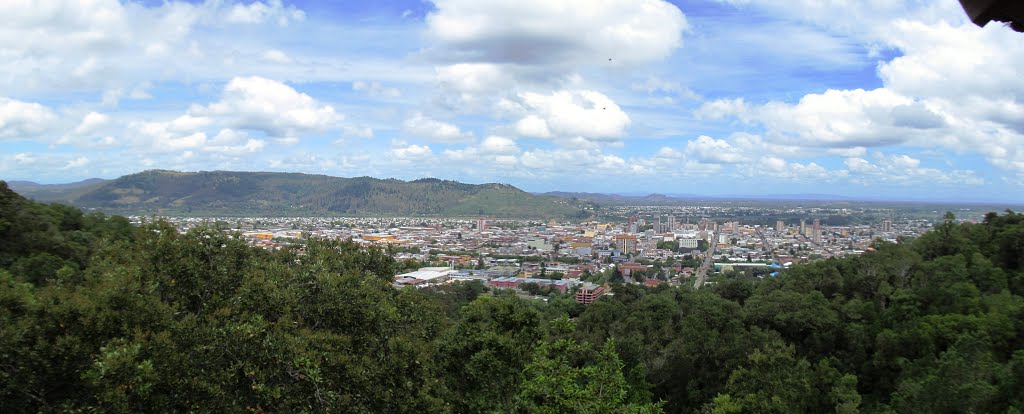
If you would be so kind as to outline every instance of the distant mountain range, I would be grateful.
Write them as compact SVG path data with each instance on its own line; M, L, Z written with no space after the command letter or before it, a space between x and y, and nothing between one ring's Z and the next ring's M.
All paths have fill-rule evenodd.
M538 193L542 195L570 199L585 200L607 205L639 204L646 205L673 205L687 202L702 201L753 200L774 201L849 201L854 200L848 197L824 194L790 194L768 195L736 195L704 196L693 194L668 194L614 193L610 194L600 193L553 191L555 192Z
M941 208L969 206L989 208L995 211L1022 205L1021 203L978 200L931 199L911 196L899 197L854 197L841 195L808 193L798 194L736 195L703 195L674 193L666 194L620 193L611 193L567 192L555 191L536 194L579 201L585 201L607 206L643 205L650 206L667 206L699 204L734 205L738 204L774 206L786 205L793 206L812 204L826 206L848 206L854 204L867 204L890 207L929 206Z
M45 185L22 181L12 181L7 184L15 191L39 201L68 203L76 206L123 214L177 214L225 216L356 215L469 217L474 216L548 218L585 217L586 202L531 194L507 184L469 184L437 179L406 181L365 177L347 178L296 173L215 171L207 172L181 172L161 170L151 170L110 180L93 179L71 184Z
M632 195L577 192L566 192L556 191L554 192L539 193L539 195L554 197L573 200L580 200L589 201L605 205L616 205L639 204L650 205L677 204L686 199L678 197L674 197L661 194Z
M825 194L795 194L748 196L703 196L691 194L612 194L581 192L563 192L529 193L507 184L470 184L430 178L411 181L365 177L347 178L297 173L212 171L208 172L182 172L162 170L150 170L109 180L95 178L69 184L42 184L26 181L6 182L12 190L41 202L57 202L119 214L153 214L207 216L343 216L399 216L529 218L587 218L599 210L594 206L615 206L634 205L667 206L698 203L731 204L739 202L770 205L816 202L837 205L862 202L892 204L940 204L934 201L857 200L850 197Z
M34 199L41 202L63 202L67 203L81 195L109 181L97 178L93 178L77 182L64 184L40 184L29 181L7 181L8 187L26 197Z

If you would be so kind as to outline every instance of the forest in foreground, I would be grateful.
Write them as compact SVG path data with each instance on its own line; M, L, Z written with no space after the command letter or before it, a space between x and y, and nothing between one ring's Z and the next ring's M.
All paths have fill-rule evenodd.
M952 216L919 239L875 244L875 251L859 256L798 265L771 279L728 279L709 289L615 285L614 294L584 308L567 295L552 295L548 301L525 300L506 292L488 292L479 282L431 289L393 289L390 282L399 265L384 251L344 241L309 241L305 253L260 250L210 228L180 234L165 221L133 226L126 219L23 199L0 181L0 412L156 412L534 413L1022 413L1024 405L1024 214L991 212L982 223L957 223Z

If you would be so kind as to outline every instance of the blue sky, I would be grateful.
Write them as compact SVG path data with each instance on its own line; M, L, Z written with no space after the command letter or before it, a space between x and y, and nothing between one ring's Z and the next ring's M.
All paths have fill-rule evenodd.
M281 171L407 179L431 176L474 183L503 181L530 191L650 192L716 195L822 193L874 199L945 200L1024 202L1024 37L995 22L982 29L968 23L957 1L715 0L666 2L662 0L376 1L230 1L163 2L38 0L0 2L0 178L55 183L94 177L111 178L147 169Z

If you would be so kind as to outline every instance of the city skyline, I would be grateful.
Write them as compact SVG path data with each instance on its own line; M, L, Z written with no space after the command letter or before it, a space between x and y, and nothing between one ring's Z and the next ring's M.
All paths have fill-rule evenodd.
M0 179L60 183L95 177L112 178L148 169L274 171L406 179L434 177L472 183L503 182L530 191L689 194L704 196L821 194L863 199L1024 203L1024 75L1024 37L995 22L982 29L969 22L957 1L864 2L743 0L674 1L540 2L459 1L315 2L209 0L202 2L127 1L0 3L0 52L5 58L0 88Z

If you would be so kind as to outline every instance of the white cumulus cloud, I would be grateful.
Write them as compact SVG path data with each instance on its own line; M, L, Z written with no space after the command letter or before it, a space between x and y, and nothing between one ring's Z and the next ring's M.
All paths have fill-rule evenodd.
M195 106L188 111L195 116L214 117L219 118L224 124L233 128L262 131L270 136L281 138L295 138L300 133L314 131L322 131L336 126L344 117L335 111L333 106L321 104L307 94L299 92L290 86L278 81L256 76L252 77L235 77L225 86L220 101L204 106Z
M512 2L496 0L434 0L436 10L427 15L428 33L440 43L438 55L466 61L526 64L561 64L581 62L612 65L644 63L665 57L682 44L682 33L687 27L687 22L682 12L672 4L661 0L606 0L597 5L588 0L548 1L544 0L528 0Z
M110 117L107 115L95 112L91 112L84 116L81 122L74 130L74 134L79 135L88 135L92 134L101 128L110 123Z
M27 138L37 136L47 130L49 124L58 117L48 108L38 103L26 102L0 97L0 138Z
M204 151L224 154L229 155L236 155L260 152L265 148L266 144L264 140L251 138L244 131L236 131L229 129L223 129L216 135L207 141L203 149Z
M512 2L497 0L437 0L433 11L426 16L428 39L433 42L422 55L439 64L436 76L439 93L436 103L453 111L474 113L489 112L502 117L511 109L506 103L518 101L520 91L545 94L563 89L581 89L582 79L578 73L580 66L605 69L634 68L664 59L682 46L682 35L689 28L684 14L673 4L660 0L604 0L597 4L587 0L550 1L530 0Z
M851 175L852 182L869 185L878 183L948 185L980 185L985 183L973 170L959 170L945 171L935 168L921 166L921 161L906 154L888 154L876 153L874 162L858 157L847 158L844 163Z
M517 132L521 135L540 138L555 137L583 137L593 139L621 138L631 121L628 115L614 102L602 93L589 90L572 91L563 90L548 94L542 94L530 92L519 95L523 102L533 113L521 119L516 126Z
M504 137L491 135L485 138L479 146L481 152L485 154L491 154L504 155L515 154L519 152L519 148L514 140Z
M416 113L405 121L403 125L405 132L415 137L429 139L436 142L449 143L460 143L472 141L474 136L471 132L463 132L460 128L453 124L433 119L421 113Z
M399 160L404 161L421 160L429 157L432 155L432 151L430 147L426 145L421 145L411 144L400 141L392 142L392 146L390 153L393 157Z
M70 169L81 168L89 164L90 160L87 157L81 156L73 159L67 162L63 168L64 169Z
M261 56L264 60L277 63L284 64L292 63L292 60L287 54L280 50L275 49L271 49L264 52Z
M226 15L226 21L233 23L248 24L256 24L271 20L276 21L279 26L286 26L292 22L304 21L305 13L293 6L284 6L280 0L271 0L266 2L261 1L257 1L247 4L240 3L233 5Z
M688 142L685 149L686 154L701 162L708 163L721 163L730 164L743 162L746 158L740 151L729 143L725 141L706 136L701 136L696 139Z

